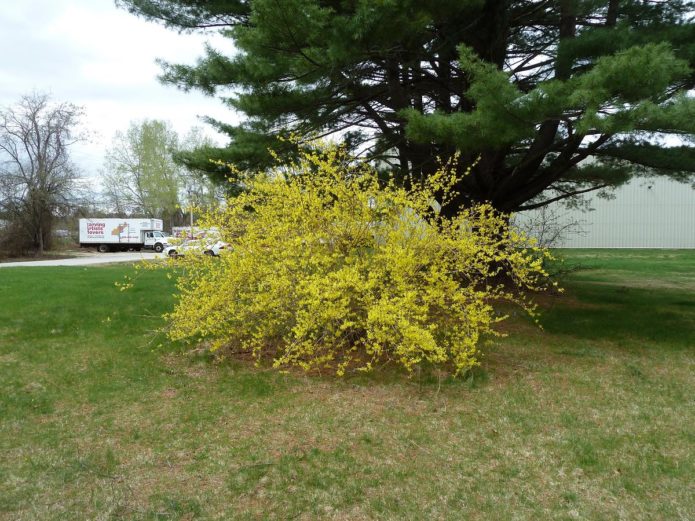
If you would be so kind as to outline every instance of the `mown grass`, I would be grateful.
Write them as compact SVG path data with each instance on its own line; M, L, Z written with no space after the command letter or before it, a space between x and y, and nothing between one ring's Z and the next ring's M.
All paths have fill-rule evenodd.
M188 355L156 334L162 312L172 306L172 283L160 272L144 272L133 289L122 293L112 284L128 269L121 266L86 268L8 268L0 270L0 519L143 519L695 519L695 401L695 252L567 251L567 265L582 265L565 280L566 296L542 298L544 332L517 315L505 326L511 335L488 349L481 368L464 379L439 381L434 375L408 379L391 371L343 379L284 375L232 361L216 362L204 354Z

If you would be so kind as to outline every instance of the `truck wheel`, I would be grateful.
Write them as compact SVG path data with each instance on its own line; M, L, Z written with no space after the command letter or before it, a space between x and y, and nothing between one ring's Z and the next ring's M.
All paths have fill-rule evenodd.
M156 243L154 247L154 251L158 253L160 253L162 252L164 248L162 244L160 243Z
M100 253L105 253L109 252L110 249L108 245L106 244L99 244L97 248L97 251Z
M210 256L214 256L214 252L211 250L207 250L203 252L204 254L205 255Z

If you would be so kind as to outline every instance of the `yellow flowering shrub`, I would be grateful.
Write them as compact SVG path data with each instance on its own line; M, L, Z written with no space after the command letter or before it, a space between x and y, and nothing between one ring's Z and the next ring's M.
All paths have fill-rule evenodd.
M250 353L257 361L272 360L275 367L297 366L307 370L328 368L340 375L349 370L368 370L379 364L393 361L409 371L422 364L436 364L458 374L477 364L479 343L483 337L496 334L495 325L505 318L494 310L502 302L515 302L533 315L534 307L524 298L525 290L541 288L547 278L542 265L547 252L534 247L527 238L507 226L508 219L486 205L475 206L450 219L439 215L437 209L451 197L455 180L445 167L423 184L407 189L380 181L376 172L366 165L356 165L338 149L323 149L248 181L246 192L228 201L226 207L208 216L206 226L215 226L230 247L218 258L191 255L175 261L179 293L175 310L167 316L171 339L185 339L234 353Z

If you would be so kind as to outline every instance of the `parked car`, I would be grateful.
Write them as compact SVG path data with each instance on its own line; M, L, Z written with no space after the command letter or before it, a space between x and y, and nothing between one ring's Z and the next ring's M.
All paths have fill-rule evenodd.
M213 256L219 256L220 252L228 248L228 244L219 240L213 243L206 243L199 239L189 239L181 242L180 244L168 246L164 251L165 255L175 258L189 254L201 254Z

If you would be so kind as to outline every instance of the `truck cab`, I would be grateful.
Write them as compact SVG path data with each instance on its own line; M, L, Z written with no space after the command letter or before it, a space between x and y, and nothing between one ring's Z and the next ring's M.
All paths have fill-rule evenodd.
M164 249L170 242L170 238L164 232L160 231L143 231L143 244L145 249L153 249L156 253L161 253Z

